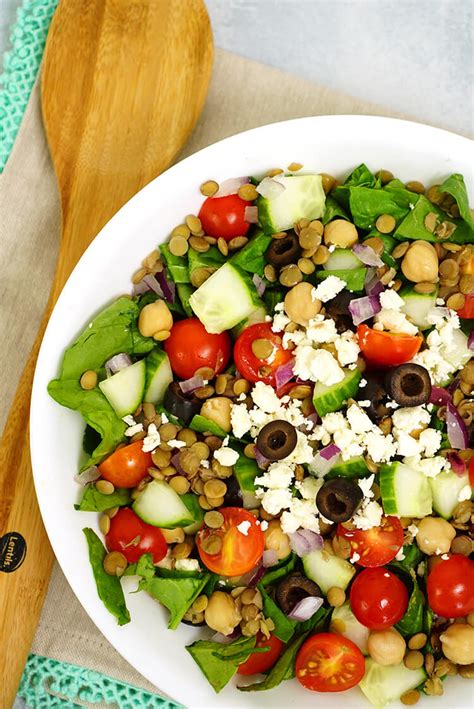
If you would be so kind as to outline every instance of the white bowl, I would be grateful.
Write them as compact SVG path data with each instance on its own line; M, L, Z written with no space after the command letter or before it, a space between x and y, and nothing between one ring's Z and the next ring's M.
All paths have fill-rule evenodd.
M188 707L310 707L339 708L342 702L353 708L370 707L358 688L343 695L315 694L302 689L296 681L285 682L271 692L241 693L231 683L217 696L184 647L198 635L195 629L183 625L175 632L166 630L167 611L144 593L129 595L136 583L127 578L124 584L132 622L121 629L99 600L89 563L86 545L81 529L86 526L97 528L97 514L75 512L73 506L78 496L77 484L73 480L80 454L83 424L79 415L56 404L47 394L47 383L57 375L63 352L94 314L118 295L131 290L130 277L144 256L169 235L171 229L189 213L196 213L202 200L198 187L204 180L212 178L220 181L231 176L263 173L270 168L301 162L306 170L343 176L362 161L373 169L386 168L403 180L416 179L431 185L454 171L464 174L472 195L473 145L468 139L437 129L394 119L358 116L326 116L305 118L262 127L234 136L194 154L154 180L125 205L103 229L80 260L63 290L48 324L39 356L34 380L31 413L31 449L36 490L46 529L57 558L72 588L85 609L100 630L125 659L157 687ZM457 708L469 706L472 700L469 683L458 678L448 681L444 699L423 698L421 705L435 708L445 702Z

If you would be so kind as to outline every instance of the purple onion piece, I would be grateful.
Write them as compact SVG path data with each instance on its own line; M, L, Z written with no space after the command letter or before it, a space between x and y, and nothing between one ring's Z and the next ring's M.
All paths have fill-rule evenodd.
M174 454L171 458L170 462L172 466L176 469L177 473L186 477L186 473L185 472L181 466L180 461L180 456L179 452Z
M313 459L309 464L309 472L320 477L324 477L339 460L340 450L335 444L330 444L316 453Z
M290 547L294 553L301 557L311 552L322 548L323 544L323 538L318 534L310 530L301 529L288 535L290 542Z
M148 292L150 292L150 288L144 280L142 279L138 284L134 284L133 286L132 293L133 296L139 296L144 294Z
M275 382L277 391L287 383L294 377L294 373L293 369L294 365L294 358L288 362L279 366L275 371Z
M185 380L179 382L179 387L183 393L190 393L199 388L204 386L204 380L202 376L198 375Z
M455 407L452 403L447 403L446 417L447 433L449 442L452 447L463 450L468 447L468 433L464 421Z
M333 443L320 450L319 453L324 459L328 461L337 456L341 453L341 449L337 445Z
M263 551L262 562L263 567L268 568L277 565L279 560L276 550L270 549Z
M380 267L384 265L383 261L381 259L375 252L373 248L364 244L356 243L352 249L353 253L366 265L374 267Z
M221 644L228 644L232 642L233 642L234 638L230 635L225 635L219 632L217 632L209 639L213 642L215 642Z
M156 278L161 288L163 295L164 299L169 303L174 303L176 295L176 286L174 282L170 279L169 279L165 268L161 271L157 272Z
M457 452L452 451L447 453L447 458L451 466L452 471L459 477L463 477L466 473L466 463Z
M108 360L105 364L105 368L108 376L110 376L128 367L132 364L132 361L128 354L124 353L119 353Z
M376 274L376 270L373 268L368 268L365 280L365 290L367 295L379 295L384 289L383 285Z
M349 303L348 307L351 314L354 325L356 326L365 321L371 318L382 310L379 295L372 294L356 299L352 299Z
M473 351L474 351L474 329L470 334L468 340L468 348Z
M450 394L454 394L454 393L459 386L460 382L460 378L456 378L448 385L447 389Z
M317 425L321 422L321 419L317 413L316 412L306 416L306 420L311 422L313 423L313 427Z
M257 585L266 572L266 568L261 563L260 565L256 567L253 574L252 574L247 582L247 586L253 587Z
M257 274L253 274L252 280L256 288L258 295L261 296L264 294L266 288L266 284L264 280Z
M256 445L254 447L255 457L257 464L260 469L265 470L270 462L269 459L264 456L260 451Z
M83 471L79 472L74 476L74 480L80 485L85 486L90 483L96 481L100 477L100 473L97 467L93 465Z
M235 178L229 178L220 183L218 191L213 197L216 198L232 195L237 193L239 188L249 182L249 177L237 177Z
M258 224L258 207L253 205L245 207L244 214L244 219L247 223L254 224Z
M148 286L149 290L151 290L164 299L164 295L162 289L155 276L150 274L143 277L142 281Z
M445 406L452 401L451 394L446 389L438 387L433 386L430 393L429 403L439 406Z
M290 619L302 622L308 620L320 609L324 602L322 598L314 596L307 596L297 603L290 613L286 615Z

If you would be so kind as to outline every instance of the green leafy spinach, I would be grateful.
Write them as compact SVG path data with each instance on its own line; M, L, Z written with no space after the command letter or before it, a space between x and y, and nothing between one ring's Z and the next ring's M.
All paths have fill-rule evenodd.
M423 595L419 587L415 572L411 569L410 575L413 585L413 589L409 599L407 610L401 620L395 626L401 634L405 637L413 635L423 630L424 614L424 602Z
M200 574L197 576L189 577L181 575L179 578L167 578L155 576L142 579L139 584L139 590L144 590L166 607L170 612L170 617L168 625L168 629L176 629L187 611L194 601L200 594L210 579L210 574Z
M469 204L469 200L463 176L461 174L455 173L450 176L440 185L439 190L441 192L446 192L452 196L455 199L458 206L461 218L464 220L471 230L474 230L474 218L472 215Z
M199 640L186 647L186 649L194 659L209 682L216 692L220 692L223 688L235 674L240 664L245 661L255 647L256 637L242 637L227 645L220 644L212 641Z
M123 488L116 488L112 494L106 495L100 493L94 485L88 485L85 489L81 500L79 504L74 506L77 511L89 511L102 512L111 508L129 505L131 501L131 490Z
M126 605L124 596L119 577L108 575L103 568L103 562L107 552L101 541L95 532L89 528L84 528L83 531L87 541L89 552L89 557L99 597L103 602L108 611L116 617L119 625L127 624L130 620L130 615Z

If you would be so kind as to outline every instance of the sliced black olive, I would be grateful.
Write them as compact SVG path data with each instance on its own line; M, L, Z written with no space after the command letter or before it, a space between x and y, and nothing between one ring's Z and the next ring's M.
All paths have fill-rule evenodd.
M301 255L301 248L299 245L298 239L294 233L289 233L287 236L281 239L273 239L266 252L266 258L269 263L277 267L282 267L296 262Z
M231 477L226 479L227 490L225 494L224 499L223 507L243 507L243 498L240 486L236 478L232 475Z
M304 576L300 572L295 572L284 578L278 585L276 591L276 599L278 604L285 614L290 613L297 604L303 599L309 596L314 596L321 597L322 593L318 585Z
M400 405L406 407L418 406L428 402L431 394L431 383L429 373L424 367L417 364L407 363L394 368L388 371L385 377L385 384L386 390L390 397Z
M338 477L327 481L323 485L319 490L316 497L316 504L318 509L323 516L333 522L338 523L344 522L350 519L361 503L363 498L363 493L358 484L347 478Z
M366 386L358 388L357 399L361 401L371 401L368 407L364 406L363 409L373 422L378 422L390 413L390 409L385 405L386 393L383 383L383 376L374 372L370 373L364 372L363 377L367 382Z
M181 420L186 424L190 422L194 415L199 414L201 409L202 403L198 398L191 394L187 394L183 393L177 382L172 382L168 387L165 393L163 403L164 409Z
M355 294L344 289L333 298L325 303L326 314L330 315L333 319L340 315L349 315L350 317L349 304L352 299L356 297ZM349 329L353 329L352 317L351 320L351 324Z
M269 423L263 427L258 435L256 443L258 450L268 459L273 461L280 460L288 456L294 449L297 443L297 434L296 430L289 422L282 420L276 420Z

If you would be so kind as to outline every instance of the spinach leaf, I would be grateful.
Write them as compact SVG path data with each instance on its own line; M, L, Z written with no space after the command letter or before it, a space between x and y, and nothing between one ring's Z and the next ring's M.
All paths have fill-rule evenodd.
M374 189L361 186L359 187L350 187L349 201L351 214L355 225L363 229L371 229L380 215L385 214L389 214L393 216L398 223L410 212L410 205L416 201L417 196L405 190L396 190Z
M263 681L251 685L238 687L239 690L244 692L269 690L279 685L284 680L293 676L296 657L298 651L309 633L307 632L296 638L291 642Z
M149 291L139 297L138 303L140 311L147 305L156 301L162 299L158 294L153 291ZM185 314L180 302L179 298L175 298L174 303L167 303L168 307L172 313L181 317Z
M188 260L184 257L173 255L169 249L169 245L166 243L160 245L159 249L163 260L164 261L173 280L176 284L181 283L190 283L188 264Z
M189 284L182 283L178 283L176 286L179 298L181 302L184 313L189 317L193 317L194 314L189 302L190 297L195 289Z
M297 622L289 619L268 594L263 586L257 583L257 587L262 595L264 616L266 617L270 617L275 626L273 633L281 640L286 643L290 640L294 633Z
M404 545L403 548L404 559L397 561L395 560L391 562L391 565L406 570L414 569L422 560L424 555L423 554L415 543L413 543L408 545Z
M474 230L474 219L471 213L467 192L463 177L461 174L455 173L450 176L440 185L439 190L441 192L447 192L455 199L458 206L461 218L465 221L470 228Z
M212 268L216 270L224 263L225 259L222 253L218 250L216 246L211 246L207 252L202 253L190 248L187 253L189 265L189 274L191 279L193 272L200 268Z
M263 299L268 312L272 317L275 312L275 306L284 300L285 294L282 290L276 289L267 288L263 295Z
M202 574L198 577L163 578L155 576L151 578L141 579L139 586L139 590L144 590L161 603L170 611L170 619L168 625L168 629L176 629L185 614L194 601L199 595L210 579L210 574Z
M343 186L365 186L374 188L380 186L379 182L376 177L363 162L351 172L345 181Z
M255 637L242 637L227 645L220 644L212 641L199 640L186 647L186 649L196 662L216 693L220 692L237 671L238 667L251 653L255 646L256 641Z
M119 625L127 624L130 620L130 615L127 608L119 577L111 576L106 573L103 567L103 562L107 552L101 541L95 532L89 528L83 529L88 544L89 552L89 558L97 588L98 594L108 611L117 618Z
M106 495L100 493L94 485L88 485L85 489L81 500L79 504L74 506L77 511L89 511L102 512L111 508L129 505L131 501L131 490L123 488L116 488L112 494Z
M399 240L414 239L420 239L432 242L440 241L435 234L425 227L425 219L429 213L436 213L439 223L446 221L452 223L457 227L449 238L450 242L459 244L473 242L473 232L467 223L461 220L448 218L444 212L422 195L419 195L413 210L410 211L401 222L394 233L394 237Z
M297 635L309 631L320 631L325 629L333 609L321 607L312 617L305 621L298 622L295 631Z
M329 194L326 198L325 206L325 210L324 214L322 218L322 223L325 225L334 219L338 218L349 219L348 215L345 209Z
M413 589L409 601L407 609L403 617L395 626L402 635L406 637L421 632L423 628L424 610L424 604L423 595L419 587L416 575L412 570L411 572L411 576L413 584Z
M136 563L130 564L127 567L123 575L126 576L137 575L141 576L146 579L152 578L155 574L158 569L153 563L152 556L151 554L143 554ZM139 590L137 587L137 591Z
M357 291L357 292L362 291L364 287L367 269L363 267L346 270L336 270L316 271L315 275L317 279L321 280L332 275L336 276L346 282L347 291L348 290L352 292Z
M208 432L221 438L225 438L227 434L219 425L212 421L200 415L201 414L196 414L192 419L188 427L193 430L202 433Z
M295 554L291 554L289 559L282 561L279 566L274 567L263 576L260 582L260 586L265 587L286 576L293 570L296 564L297 558Z
M255 273L263 277L264 273L264 269L266 264L265 253L272 240L271 236L263 233L262 231L258 231L243 248L236 252L230 259L231 263L238 266L248 272L253 274Z

